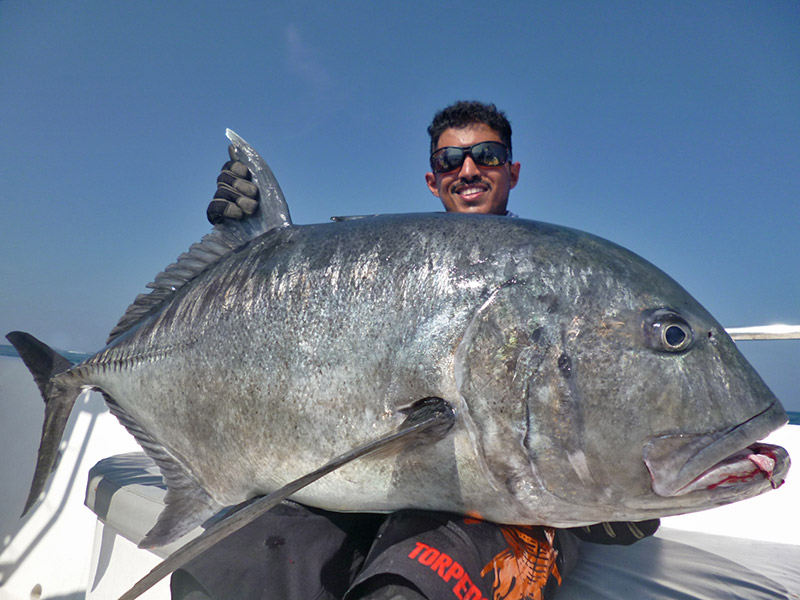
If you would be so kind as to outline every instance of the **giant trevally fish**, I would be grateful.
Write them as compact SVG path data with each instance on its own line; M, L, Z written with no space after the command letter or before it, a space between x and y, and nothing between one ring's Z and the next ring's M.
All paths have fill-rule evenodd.
M427 437L424 433L373 457L350 462L294 494L298 502L338 511L392 511L411 507L476 515L495 522L570 527L606 521L634 521L705 509L757 495L783 482L790 463L785 449L757 442L788 420L783 408L715 319L677 283L648 262L615 244L573 229L521 219L444 213L377 216L296 227L271 171L250 146L231 133L237 157L249 166L262 198L259 218L221 225L155 279L150 294L137 297L100 352L74 367L28 333L8 334L32 372L46 401L46 420L36 473L26 510L39 497L54 461L63 426L77 395L86 388L102 392L110 408L161 468L168 488L167 506L142 546L171 542L221 508L270 492L353 448L395 432L413 411L435 399L452 410L452 425Z

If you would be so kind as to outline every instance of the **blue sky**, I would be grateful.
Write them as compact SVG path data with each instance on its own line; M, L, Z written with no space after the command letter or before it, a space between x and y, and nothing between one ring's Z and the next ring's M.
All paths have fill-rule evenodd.
M508 113L514 128L514 158L522 163L520 183L512 193L510 208L521 216L568 225L604 236L646 257L678 280L727 327L800 321L800 3L787 1L623 2L266 2L46 0L0 0L0 281L0 330L25 329L57 347L87 351L97 350L127 305L154 275L209 230L204 213L226 154L225 127L234 129L261 151L280 181L296 223L320 222L335 214L440 210L424 183L428 142L425 130L435 110L459 98L492 101ZM800 341L741 343L742 348L789 409L800 410Z

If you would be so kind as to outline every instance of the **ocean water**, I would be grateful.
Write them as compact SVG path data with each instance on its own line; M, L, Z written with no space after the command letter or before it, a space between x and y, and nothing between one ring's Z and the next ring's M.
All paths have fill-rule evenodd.
M89 353L83 353L71 351L65 351L58 349L56 349L60 354L69 360L74 364L77 364L93 355ZM0 356L6 356L17 357L19 356L14 347L6 344L0 344Z
M64 351L58 350L62 355L75 364L81 362L93 354L82 353L71 351ZM19 357L16 351L12 346L8 345L0 344L0 356L4 356ZM789 418L789 424L800 425L800 412L796 411L787 411Z

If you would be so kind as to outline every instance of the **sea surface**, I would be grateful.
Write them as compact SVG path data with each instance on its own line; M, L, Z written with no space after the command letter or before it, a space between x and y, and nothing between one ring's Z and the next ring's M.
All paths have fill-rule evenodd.
M59 353L75 364L76 364L92 356L92 354L83 353L71 351L66 351L58 350ZM0 344L0 356L19 357L16 351L12 346L8 345ZM789 418L789 424L800 425L800 412L796 411L787 411Z
M75 364L82 362L94 354L71 351L65 351L60 349L56 349L57 352ZM19 356L14 347L6 344L0 344L0 356L4 356L19 357Z

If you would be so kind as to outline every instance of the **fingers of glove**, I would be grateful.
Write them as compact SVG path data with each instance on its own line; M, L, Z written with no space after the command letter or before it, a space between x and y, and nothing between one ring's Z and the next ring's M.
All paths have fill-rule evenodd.
M208 205L207 212L207 217L210 222L215 225L221 223L227 218L240 219L244 216L240 207L235 203L222 199L216 198Z
M241 195L247 196L254 199L258 196L258 187L253 183L237 176L231 171L225 170L217 177L217 182L219 187L226 185L237 191Z
M224 164L221 170L224 171L230 171L236 176L241 178L251 180L251 175L249 170L245 164L235 160L231 160Z
M251 180L252 176L246 165L236 159L234 146L230 145L227 150L231 160L223 165L221 174L217 177L217 189L214 198L207 208L207 219L214 225L221 223L226 219L241 219L246 215L252 215L258 208L258 188Z
M239 176L247 179L251 179L251 175L246 165L238 160L236 156L236 151L233 145L228 145L228 152L230 161L224 165L222 170L230 169ZM232 165L236 165L236 167L232 169Z
M245 214L252 214L256 209L258 205L258 201L254 198L241 194L240 191L229 185L224 183L218 183L217 193L215 195L215 200L225 200L238 205Z
M239 207L245 214L249 215L253 214L256 210L258 206L258 202L252 198L244 196L240 196L236 201L236 203Z

